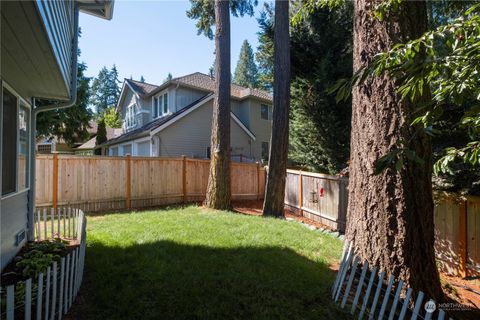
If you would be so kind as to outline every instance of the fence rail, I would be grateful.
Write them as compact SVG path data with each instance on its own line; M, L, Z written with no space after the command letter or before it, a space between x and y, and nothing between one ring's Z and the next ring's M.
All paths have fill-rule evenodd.
M0 305L2 309L0 313L0 318L8 320L21 319L61 319L69 310L78 293L83 277L86 243L86 219L82 210L66 208L58 211L50 210L37 210L35 217L35 241L42 241L56 238L69 239L71 244L77 244L76 248L58 261L52 263L45 272L39 273L37 277L18 282L0 289Z
M359 257L355 255L351 246L346 241L344 249L343 255L338 273L332 289L332 299L343 308L350 304L350 313L358 319L362 319L368 315L368 319L396 319L400 320L407 319L435 319L442 320L446 319L446 314L444 310L436 308L433 300L428 300L422 291L415 293L412 289L405 286L403 281L397 279L392 275L388 276L384 271L378 270L378 268L369 266L367 261L362 263ZM429 303L434 307L428 310L426 310L425 303Z
M202 201L205 197L208 179L210 161L183 157L177 158L147 157L89 157L53 154L55 155L37 155L36 162L37 169L36 184L36 207L53 207L74 206L86 211L119 210L188 202ZM231 162L232 199L263 199L265 184L265 169L258 164Z

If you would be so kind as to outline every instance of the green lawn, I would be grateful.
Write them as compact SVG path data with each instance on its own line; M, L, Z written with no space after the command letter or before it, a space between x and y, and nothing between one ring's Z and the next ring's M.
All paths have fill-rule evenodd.
M89 216L87 226L87 253L85 275L79 305L74 309L85 319L336 319L348 318L330 301L330 288L335 276L328 268L329 264L339 260L342 244L338 239L306 228L297 223L233 213L210 211L194 206L183 208L173 208L155 211Z

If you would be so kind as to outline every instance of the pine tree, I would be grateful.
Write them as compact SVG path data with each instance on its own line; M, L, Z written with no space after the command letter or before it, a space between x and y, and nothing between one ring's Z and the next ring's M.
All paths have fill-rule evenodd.
M96 146L98 146L107 141L107 134L105 121L103 118L99 120L97 129L97 133L95 141L96 141ZM94 150L96 155L101 155L101 148L98 148Z
M238 85L246 87L258 87L258 69L255 63L253 51L250 45L245 39L242 45L238 62L235 70L233 82Z
M145 83L145 79L143 75L141 75L140 81L141 83Z
M167 76L164 80L163 83L164 81L164 83L169 81L173 79L173 75L169 72Z
M118 71L115 65L113 65L112 69L108 70L105 66L101 69L97 77L93 81L92 86L92 90L91 103L95 108L98 115L102 114L109 108L115 106L118 100L121 91L119 78Z

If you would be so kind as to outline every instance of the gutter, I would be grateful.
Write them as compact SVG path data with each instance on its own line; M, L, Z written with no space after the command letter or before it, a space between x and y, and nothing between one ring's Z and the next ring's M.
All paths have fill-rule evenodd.
M30 152L29 157L30 169L30 173L28 199L27 232L27 237L28 241L34 241L34 225L35 203L35 176L36 154L36 123L37 115L40 113L57 109L67 108L75 105L77 98L77 85L78 49L79 10L82 5L79 3L75 1L74 14L73 39L73 44L71 60L71 76L70 99L66 101L62 101L50 105L39 107L35 106L36 97L32 98L32 110L30 122Z

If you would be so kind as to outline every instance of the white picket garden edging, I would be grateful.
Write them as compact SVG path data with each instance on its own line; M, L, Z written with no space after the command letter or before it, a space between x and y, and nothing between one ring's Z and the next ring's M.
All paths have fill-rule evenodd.
M413 290L407 287L403 299L401 295L404 290L404 283L402 280L396 281L393 275L388 276L384 271L377 270L377 266L370 270L367 260L362 264L359 257L355 255L351 245L346 241L338 273L332 288L332 299L339 304L342 309L348 304L350 304L350 313L357 316L357 319L367 318L380 320L385 319L391 320L396 319L400 320L409 319L415 320L420 319L426 320L433 319L443 320L447 317L444 310L438 308L431 312L426 311L424 306L427 302L436 303L432 300L425 300L425 295L422 291L418 292L416 300L413 305ZM410 301L414 307L410 309ZM388 280L385 287L385 281L388 277Z
M0 311L1 319L11 320L18 319L42 319L49 320L61 319L69 310L78 293L83 277L86 243L86 218L84 213L78 209L64 208L56 210L38 209L35 216L35 241L41 241L59 238L70 240L79 246L57 262L53 262L44 273L39 274L35 284L37 288L33 291L34 279L30 279L0 289L1 307L6 309ZM19 292L22 296L21 304L14 300L18 298Z

